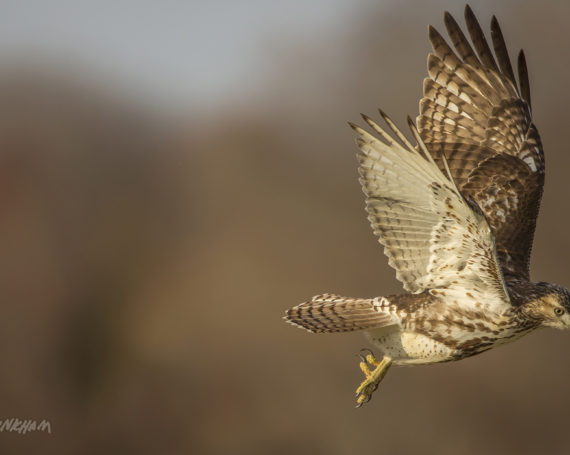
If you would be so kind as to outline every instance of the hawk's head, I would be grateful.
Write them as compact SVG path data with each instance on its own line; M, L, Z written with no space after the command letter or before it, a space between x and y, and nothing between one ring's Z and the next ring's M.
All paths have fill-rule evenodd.
M544 326L552 327L560 329L565 329L570 328L570 291L563 287L552 283L536 283L535 288L537 292L525 306L524 312L531 318L538 321Z

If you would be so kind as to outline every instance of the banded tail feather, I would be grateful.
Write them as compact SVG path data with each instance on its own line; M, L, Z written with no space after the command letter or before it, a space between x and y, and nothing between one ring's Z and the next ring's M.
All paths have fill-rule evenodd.
M290 323L313 333L330 333L347 332L372 329L389 325L396 323L393 317L387 312L389 303L386 299L382 298L367 299L363 298L352 298L331 294L322 294L314 297L310 300L287 310L285 320Z

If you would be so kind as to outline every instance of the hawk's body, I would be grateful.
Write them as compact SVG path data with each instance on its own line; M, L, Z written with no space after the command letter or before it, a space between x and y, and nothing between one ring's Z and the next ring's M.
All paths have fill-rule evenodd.
M416 126L409 120L416 144L412 144L385 114L381 113L393 137L368 117L363 116L376 135L351 124L358 136L361 183L366 197L366 207L372 227L399 279L410 294L364 299L355 299L323 294L287 311L287 320L312 332L339 332L364 330L371 341L384 352L384 360L379 363L369 354L361 365L368 378L359 389L359 405L368 400L390 364L426 364L462 359L516 339L534 329L546 326L565 328L570 327L570 293L559 285L530 282L529 268L531 248L544 182L544 156L538 132L531 119L530 91L524 53L519 53L517 84L498 23L493 17L491 29L494 56L471 9L467 6L465 16L473 48L451 15L445 14L445 24L455 50L450 47L435 29L429 27L429 37L434 49L428 60L429 78L424 79L424 93ZM371 363L378 367L372 373L367 366Z
M296 322L312 332L340 332L358 330L366 330L367 337L397 364L429 364L456 360L485 351L493 347L516 339L537 326L522 320L514 310L503 313L487 312L482 308L466 311L463 304L447 299L443 291L438 295L433 295L428 292L412 295L396 295L371 299L352 299L334 295L323 295L314 297L310 305L298 306L298 313L293 313ZM330 312L337 311L339 320L332 322ZM313 314L310 318L305 318L303 313L311 307ZM344 305L353 307L345 310Z

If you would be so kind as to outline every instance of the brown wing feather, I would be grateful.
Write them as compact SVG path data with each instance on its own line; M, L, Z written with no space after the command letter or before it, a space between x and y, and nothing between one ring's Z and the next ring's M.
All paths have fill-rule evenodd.
M481 163L471 174L469 179L462 190L473 197L481 206L490 225L496 226L494 235L503 240L497 244L497 252L499 261L507 278L518 276L513 271L525 270L530 260L530 249L522 249L520 245L531 245L542 192L544 174L533 173L526 164L516 157L506 154L497 154ZM510 169L508 175L503 172L504 168ZM526 210L517 210L517 207L524 207Z
M495 57L472 10L467 5L465 12L467 27L473 46L469 42L457 23L449 13L445 13L444 20L454 51L433 27L429 27L429 38L435 52L428 57L429 78L424 81L424 97L420 103L420 113L417 122L421 137L440 168L444 170L442 155L446 157L453 177L464 196L476 200L487 218L494 234L500 263L506 278L512 277L529 279L529 266L532 241L544 183L544 158L540 138L531 118L528 72L524 55L521 50L518 60L519 89L512 68L503 36L496 18L491 21L491 35Z
M505 41L497 19L493 15L491 22L491 35L494 48L501 71L501 73L507 77L513 84L516 88L516 83L514 73L512 68Z
M520 50L518 57L518 73L522 99L526 101L530 110L531 108L530 85L529 82L528 73L525 56L523 50Z
M476 49L480 59L484 66L498 73L499 71L493 55L482 30L471 8L467 5L465 9L465 14L468 31L471 38Z

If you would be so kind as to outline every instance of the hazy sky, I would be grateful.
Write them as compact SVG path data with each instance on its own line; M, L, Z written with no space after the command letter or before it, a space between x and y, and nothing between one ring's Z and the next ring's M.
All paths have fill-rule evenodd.
M0 30L0 56L46 56L67 57L128 82L160 100L190 103L196 106L219 102L236 96L237 89L255 81L256 74L263 76L263 52L267 41L297 42L332 33L339 22L351 20L358 4L367 3L348 0L274 1L252 0L241 1L109 0L88 1L74 0L16 0L1 1Z

